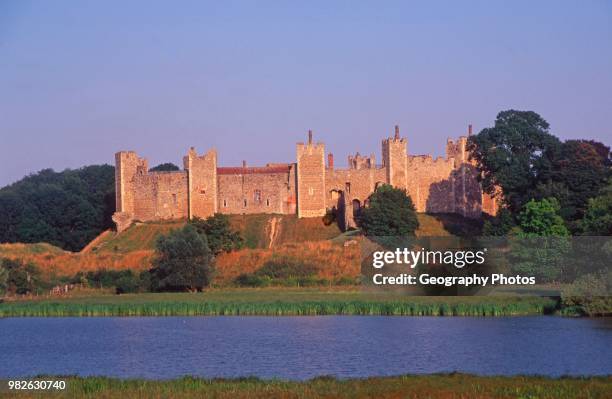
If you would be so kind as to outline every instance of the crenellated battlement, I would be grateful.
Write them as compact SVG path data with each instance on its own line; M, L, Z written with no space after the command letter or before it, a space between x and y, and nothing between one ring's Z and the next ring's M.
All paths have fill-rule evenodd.
M353 215L358 213L360 208L367 205L368 198L380 185L387 184L403 189L411 196L418 212L456 212L471 217L479 217L485 203L487 212L494 213L495 201L482 194L474 167L469 161L466 136L446 140L446 157L434 157L430 155L408 155L408 139L400 136L399 126L395 126L394 135L381 141L382 164L377 166L375 154L364 156L358 152L348 156L348 169L334 168L334 155L325 153L325 143L313 141L313 133L309 129L307 142L296 143L296 163L268 163L264 166L248 166L244 160L241 166L218 167L216 149L211 149L200 155L192 146L183 159L183 170L172 172L149 172L147 160L138 156L135 151L122 151L115 154L116 172L116 195L117 211L113 218L119 230L125 229L134 221L201 217L205 218L217 212L231 214L264 213L290 214L297 213L298 217L319 217L333 209L341 216L345 227L355 226Z

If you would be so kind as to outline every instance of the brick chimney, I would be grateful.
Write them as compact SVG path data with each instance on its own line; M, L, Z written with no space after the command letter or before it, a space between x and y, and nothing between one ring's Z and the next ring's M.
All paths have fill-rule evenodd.
M332 153L328 153L328 168L333 170L334 166L334 162L333 155Z
M399 128L399 125L395 125L395 133L394 137L397 141L400 137Z
M312 140L313 136L312 134L312 130L309 130L308 133L308 144L312 144Z
M468 127L468 136L471 136L472 134L472 124L469 124Z

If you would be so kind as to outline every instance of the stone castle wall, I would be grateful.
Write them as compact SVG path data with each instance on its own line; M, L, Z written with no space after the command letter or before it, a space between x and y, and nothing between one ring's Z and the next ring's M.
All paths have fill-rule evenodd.
M477 179L478 172L470 160L466 149L467 137L460 137L457 141L448 139L446 146L446 157L434 159L430 156L413 156L407 154L407 140L401 137L397 125L394 136L382 141L382 164L377 166L374 154L367 157L357 154L348 158L349 168L335 169L332 154L327 154L327 166L324 143L314 143L310 131L307 143L297 143L296 148L296 164L268 164L262 167L221 167L217 166L217 153L213 149L200 157L192 147L184 158L184 170L177 172L149 172L147 161L130 151L116 153L116 195L117 211L113 217L119 231L125 229L134 221L203 217L207 217L217 212L228 214L244 214L263 213L296 214L300 217L320 217L332 209L340 216L344 227L353 227L360 208L368 205L368 198L381 184L389 184L406 190L411 197L418 212L445 213L458 213L471 218L480 217L483 211L494 215L498 207L495 198L483 193Z
M228 214L238 214L269 213L288 214L295 213L295 200L291 194L295 189L295 173L291 173L294 166L287 164L274 166L270 165L263 167L249 168L245 166L241 168L218 168L218 212Z

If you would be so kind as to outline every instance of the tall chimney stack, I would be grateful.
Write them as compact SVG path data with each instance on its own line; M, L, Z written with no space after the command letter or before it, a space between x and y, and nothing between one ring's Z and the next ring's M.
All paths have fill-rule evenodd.
M399 125L395 125L395 133L394 137L395 139L399 139L400 137L399 129Z
M333 155L332 153L328 153L328 168L332 170L333 170L334 166L334 162Z
M311 144L312 144L312 130L309 130L308 133L308 143Z
M469 124L468 127L468 136L471 136L472 134L472 124Z

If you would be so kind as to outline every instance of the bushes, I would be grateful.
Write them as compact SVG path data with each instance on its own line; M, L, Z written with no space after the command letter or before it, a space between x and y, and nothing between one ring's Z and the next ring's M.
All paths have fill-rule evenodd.
M612 292L612 271L601 271L597 273L584 275L562 291L561 299L561 303L564 308L563 313L567 315L573 314L591 316L607 316L612 315L612 298L609 293Z
M48 288L49 284L44 282L41 278L40 271L34 263L25 263L21 260L16 260L5 258L0 259L0 295L8 294L11 295L22 295L35 293L39 293Z
M90 271L85 274L81 272L78 273L69 281L74 284L85 284L93 288L114 288L117 294L144 292L150 291L151 285L149 272L147 271L138 274L131 270L112 270L100 269L94 272Z

